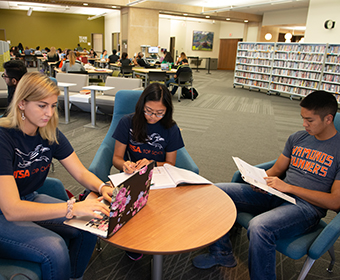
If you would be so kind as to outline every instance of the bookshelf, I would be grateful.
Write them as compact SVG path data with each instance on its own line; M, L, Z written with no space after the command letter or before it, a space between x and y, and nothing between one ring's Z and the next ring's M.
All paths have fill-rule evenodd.
M319 89L322 75L320 74L323 68L326 46L326 44L281 43L275 43L275 51L273 61L272 73L269 91L280 94L283 93L288 94L291 96L298 96L300 97L305 96L314 91Z
M270 79L273 60L273 55L274 43L253 43L239 42L238 45L236 63L235 67L234 82L234 87L238 85L243 87L247 86L251 89L255 89L262 90L260 89L268 90L269 86Z
M320 44L298 43L261 43L239 42L238 46L234 77L234 87L238 86L249 87L249 90L253 89L264 90L269 94L273 93L278 94L288 94L291 99L296 96L301 98L316 90L323 90L328 91L334 94L340 104L340 44Z
M330 44L328 44L328 45L325 62L320 89L333 93L336 97L339 103L340 101L340 65L340 45Z

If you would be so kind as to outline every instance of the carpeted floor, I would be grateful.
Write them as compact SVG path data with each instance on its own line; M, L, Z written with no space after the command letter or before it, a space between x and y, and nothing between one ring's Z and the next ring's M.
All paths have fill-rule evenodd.
M194 71L194 86L200 94L196 100L183 100L177 103L177 95L172 98L175 106L174 117L182 131L186 147L188 151L200 169L200 174L213 182L229 182L236 169L231 156L237 156L252 164L256 164L277 158L281 152L289 135L298 130L303 129L300 115L299 100L291 100L287 97L272 95L240 88L233 88L233 71L212 71L208 75L205 69L198 72ZM206 270L200 270L193 267L190 261L193 257L208 250L205 249L184 254L164 256L164 279L175 280L203 279L216 280L237 279L241 280L249 278L247 267L248 240L244 229L234 229L232 236L232 241L238 265L234 268L227 268L217 267ZM103 250L99 252L95 251L84 277L85 280L103 279L128 280L142 280L151 279L150 269L152 260L152 256L144 256L139 262L134 262L127 258L124 252L101 240ZM71 124L60 124L60 128L70 140L77 154L87 168L90 164L96 151L105 135L111 120L109 116L97 115L97 120L102 129L84 129L83 125L90 122L90 114L71 110ZM305 259L295 261L277 253L277 279L287 280L296 279ZM326 253L322 258L316 261L306 279L340 279L339 263L335 265L333 274L329 274L326 270L330 258ZM50 176L61 179L68 190L75 194L81 193L82 188L64 169L58 162L55 160L55 172L50 172ZM339 241L335 246L336 257L339 257ZM335 216L331 211L326 218L326 221ZM60 119L63 120L63 112L60 112ZM111 172L116 173L116 169Z

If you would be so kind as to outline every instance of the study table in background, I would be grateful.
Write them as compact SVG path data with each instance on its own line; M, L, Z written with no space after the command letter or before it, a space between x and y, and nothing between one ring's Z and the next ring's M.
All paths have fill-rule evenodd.
M105 91L109 90L114 89L114 87L102 86L93 85L89 86L86 86L82 89L91 90L91 123L86 125L85 126L85 127L92 128L97 128L96 123L96 91Z
M140 253L153 255L152 274L152 280L161 280L163 277L163 255L177 254L184 253L200 249L209 245L215 242L229 231L233 225L236 219L236 209L234 203L228 195L216 186L212 185L188 185L174 188L151 190L147 204L137 215L122 227L119 231L109 238L104 240L123 250ZM89 198L95 198L97 194L91 193Z
M68 124L70 120L70 115L69 98L69 87L75 86L78 84L72 83L58 82L57 86L65 88L64 89L64 102L65 120L65 124Z
M133 73L133 78L135 78L137 74L138 75L144 77L144 86L145 88L148 84L148 80L149 72L166 72L163 70L160 69L162 68L148 68L134 67L133 69L132 67ZM166 70L167 75L172 76L176 74L177 70L176 69L172 69L167 71Z

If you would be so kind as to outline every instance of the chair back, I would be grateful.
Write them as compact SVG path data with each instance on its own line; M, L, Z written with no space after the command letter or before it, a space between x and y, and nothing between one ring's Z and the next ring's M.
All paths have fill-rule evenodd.
M131 65L126 65L128 66L121 66L121 72L123 75L123 76L128 74L132 74L133 70L132 72L132 68L135 66Z
M167 78L165 70L164 72L152 71L150 71L148 75L148 83L153 82L160 82L165 83Z
M6 96L7 94L7 85L4 79L2 77L0 80L0 90L6 90ZM0 72L0 77L3 73L5 72Z
M192 72L181 72L179 76L178 77L178 84L184 84L190 82L188 83L192 83Z
M109 90L104 92L104 95L108 95L115 96L116 93L121 90L133 90L141 88L142 84L142 80L137 78L127 79L126 79L122 77L116 77L108 76L105 84L106 86L115 87L113 90Z
M61 73L57 73L56 76L57 81L59 82L72 83L76 83L77 85L73 87L72 86L72 91L75 92L79 92L82 90L84 86L88 86L89 84L89 80L88 75L83 74L79 74ZM59 87L61 91L62 89L63 91L63 87Z
M337 112L334 119L334 125L337 131L340 132L340 113Z

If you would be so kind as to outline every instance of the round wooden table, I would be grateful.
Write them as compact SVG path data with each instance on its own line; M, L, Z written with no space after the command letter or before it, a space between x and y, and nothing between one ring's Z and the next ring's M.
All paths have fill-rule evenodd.
M213 185L192 185L166 189L151 190L148 202L144 208L132 219L110 238L104 240L124 250L146 254L153 254L153 264L152 273L153 279L162 279L162 273L163 255L183 253L193 251L208 246L216 241L230 230L236 219L236 209L234 203L226 193Z

